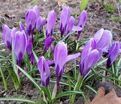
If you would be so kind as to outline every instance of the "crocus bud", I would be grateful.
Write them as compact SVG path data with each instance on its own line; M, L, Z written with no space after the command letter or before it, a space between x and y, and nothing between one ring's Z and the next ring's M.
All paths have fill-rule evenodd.
M70 17L70 8L68 6L64 6L62 12L61 10L60 21L60 28L61 36L64 35L66 28L68 22Z
M80 15L79 17L78 26L82 27L83 29L87 21L87 12L84 10L83 10Z
M46 36L52 35L53 33L54 28L56 21L56 14L54 10L53 10L49 12L47 20L46 32Z
M42 31L43 27L46 23L47 22L46 19L45 19L40 16L39 16L36 21L36 28L40 33Z
M27 40L26 35L24 31L25 30L21 31L17 31L15 34L13 41L13 50L15 54L16 59L18 64L20 65L22 60L23 60L25 52L26 52Z
M103 28L98 31L96 33L94 37L94 38L96 42L96 46L97 44L96 48L103 51L104 52L106 52L111 44L112 40L112 33L108 30L104 30Z
M69 20L66 27L65 34L67 34L72 31L72 29L74 25L75 20L73 16L72 15L69 19Z
M2 37L3 41L5 44L7 48L11 50L12 44L11 30L5 23L2 27Z
M92 67L98 62L101 57L101 53L96 49L95 48L95 42L92 38L86 45L83 50L82 52L80 64L80 72L83 77L84 77L88 74L91 69L91 67Z
M54 53L54 60L56 73L57 81L58 84L60 80L64 71L64 66L67 62L76 58L80 56L80 53L75 54L71 55L68 55L67 43L66 45L64 42L60 42L55 46Z
M27 44L26 51L29 57L31 64L34 64L35 62L35 58L32 50L33 48L33 46L32 39L30 38L27 39Z
M114 42L110 48L108 52L108 58L107 63L107 67L111 67L111 66L118 56L120 52L120 42L116 41L118 42Z
M30 35L31 30L32 32L36 26L36 20L39 16L39 11L37 6L33 7L33 8L28 10L25 17L26 24L27 26L27 30Z
M38 67L40 74L41 80L41 84L44 86L48 86L50 79L50 69L48 63L44 57L45 56L41 56L39 59L38 63Z
M49 49L51 45L54 40L55 39L51 37L53 36L47 36L44 41L44 52L45 52Z
M87 12L84 10L83 10L80 15L79 17L78 26L82 28L82 29L78 31L78 39L80 36L80 32L81 34L82 30L84 27L87 21Z

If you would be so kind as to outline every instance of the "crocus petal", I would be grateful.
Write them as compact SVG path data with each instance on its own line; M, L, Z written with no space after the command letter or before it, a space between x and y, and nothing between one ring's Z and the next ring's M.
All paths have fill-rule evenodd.
M50 11L48 15L47 22L46 32L46 36L51 35L52 35L52 31L53 32L56 20L56 14L54 10L53 10L51 11Z
M82 31L82 27L77 26L73 26L72 31L75 31L73 32L78 31Z
M110 31L106 30L105 29L101 38L98 42L97 44L97 48L101 49L105 51L108 49L111 44L112 40L112 35Z
M36 24L36 20L39 16L39 10L37 6L32 7L34 8L28 10L26 14L25 19L27 26L27 27L28 32L32 32L30 31L34 29Z
M79 18L78 26L82 28L83 29L86 23L87 19L87 12L84 10L83 10L80 15ZM82 31L81 29L80 31L78 31L77 39L80 39L80 35Z
M33 8L34 12L35 12L37 17L39 17L40 13L40 11L37 5L36 4Z
M20 31L25 30L24 26L21 21L19 24Z
M120 52L120 42L114 42L109 50L108 58L107 63L107 67L110 67L116 59L118 56Z
M3 41L7 47L7 48L11 49L12 42L11 31L11 30L5 23L2 27L2 37Z
M83 28L84 28L85 24L87 20L87 12L84 10L83 10L80 15L79 18L78 26L79 26Z
M92 67L98 62L101 57L101 56L100 52L96 49L95 49L91 51L90 52L87 56L86 58L85 56L85 60L84 58L83 62L80 63L80 72L83 77L87 74L88 74L89 70L90 72L91 67Z
M46 23L46 20L40 16L39 16L36 21L36 29L40 32L41 32L43 27Z
M54 56L55 68L56 72L57 82L59 82L64 71L64 65L66 61L68 53L67 46L64 42L59 42L55 47L54 52Z
M94 39L93 38L89 40L85 46L82 52L81 59L82 63L85 58L86 56L87 58L87 56L91 50L95 49L96 47L96 43Z
M44 41L44 52L45 52L49 49L51 45L54 40L52 37L53 36L47 36Z
M26 51L28 54L29 55L32 53L33 43L32 44L32 39L30 38L27 39L27 44Z
M43 86L48 86L50 77L50 71L49 66L45 58L43 57L45 56L41 56L39 59L38 63L38 67L40 74L41 78L41 82Z
M80 53L75 53L77 54L68 55L65 62L66 64L67 62L77 58L80 56Z
M23 58L26 51L27 40L26 35L24 31L17 31L15 34L15 36L13 40L13 47L14 45L13 49L14 47L14 52L17 60L19 64L21 62Z
M60 21L60 27L61 35L63 35L66 28L66 26L69 20L70 16L70 8L68 6L64 6L62 12L61 10Z
M61 69L62 69L64 65L68 54L67 46L68 45L63 42L59 42L56 46L54 52L54 61L56 66L57 66L57 64L61 71Z
M31 25L32 29L35 27L36 17L37 19L36 14L33 10L31 10L29 11L28 12L25 17L26 22L27 26L27 28L30 28Z
M96 32L94 36L94 39L97 41L99 41L101 38L103 34L104 30L102 27L101 29Z
M65 34L67 34L72 31L72 29L74 25L75 20L73 16L72 15L69 19L69 20L66 27Z
M30 54L29 53L29 57L31 64L34 64L35 62L35 58L33 52Z
M17 28L13 27L11 31L11 35L12 39L13 40L15 36L16 31L17 33Z

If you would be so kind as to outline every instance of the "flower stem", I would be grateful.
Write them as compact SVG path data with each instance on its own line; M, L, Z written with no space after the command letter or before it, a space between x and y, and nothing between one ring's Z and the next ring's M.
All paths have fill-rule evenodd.
M83 79L80 75L80 72L78 76L77 82L74 88L74 91L78 91L82 85L83 81ZM70 104L74 104L75 99L76 95L72 95L70 100Z

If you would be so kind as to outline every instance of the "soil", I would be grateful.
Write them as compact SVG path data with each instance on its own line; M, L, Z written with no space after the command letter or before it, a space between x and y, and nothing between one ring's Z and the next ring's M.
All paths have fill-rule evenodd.
M61 6L59 6L57 2L53 0L49 0L46 2L45 2L42 0L0 0L0 28L2 27L2 23L6 23L7 24L11 27L16 26L18 26L19 21L24 21L25 12L30 8L34 6L34 5L38 5L40 9L41 15L47 17L48 12L53 9L55 9L58 14L58 18L59 16L59 11L61 10ZM83 31L82 36L83 37L89 37L93 36L95 32L101 28L103 28L111 30L114 36L114 39L117 40L121 40L121 20L116 21L112 20L112 17L121 17L120 13L121 9L121 7L119 4L119 3L114 2L113 4L116 9L117 10L113 13L108 13L102 5L102 3L95 0L93 1L91 1L87 8L88 16L88 20L86 25ZM10 84L11 86L9 89L9 91L4 91L2 87L2 83L0 81L0 96L23 96L32 99L37 99L38 95L38 91L34 88L33 87L30 82L27 81L29 80L25 80L22 85L22 89L21 87L20 91L15 91L15 89L13 89L12 84ZM72 15L77 15L77 17L80 13L79 5L80 1L81 0L66 0L66 4L70 6L72 11ZM23 104L14 102L10 103L11 102L0 102L0 104ZM2 53L6 51L7 50L3 47L5 46L0 45L0 52L2 51ZM1 39L0 40L0 44L2 43ZM0 36L1 37L1 33ZM79 102L78 104L80 104Z

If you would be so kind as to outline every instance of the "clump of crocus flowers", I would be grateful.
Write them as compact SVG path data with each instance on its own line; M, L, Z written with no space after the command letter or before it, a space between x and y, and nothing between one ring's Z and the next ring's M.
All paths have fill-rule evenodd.
M40 12L37 6L36 6L27 11L25 17L25 24L20 23L20 24L19 28L14 28L10 29L5 23L2 28L3 30L2 35L3 41L8 49L13 51L18 65L21 65L22 60L23 61L25 53L26 55L27 53L29 57L32 64L36 63L35 62L35 57L33 53L34 41L35 32L37 31L41 34L43 31L45 37L43 40L44 49L44 53L48 52L48 49L52 46L55 39L53 33L54 35L55 30L54 30L56 23L57 19L57 15L55 11L53 10L48 13L47 19L43 17L40 16ZM113 42L112 38L112 34L109 30L105 30L103 28L96 32L96 33L93 38L90 39L83 48L82 52L80 51L77 52L73 54L69 54L68 48L66 43L62 40L57 42L52 51L53 52L53 56L52 63L54 63L55 67L55 74L57 82L58 85L60 81L64 72L64 67L66 63L77 58L80 58L79 68L80 72L80 75L83 77L87 76L91 70L91 69L96 63L100 61L103 56L104 53L107 53L108 60L107 61L107 67L110 67L116 59L121 51L121 49L120 51L121 46L120 42ZM71 11L69 7L65 5L62 9L60 16L60 28L59 26L60 33L58 33L58 35L60 34L62 38L72 32L77 32L78 36L77 38L79 38L82 31L86 23L87 19L87 12L84 10L80 13L78 21L78 24L75 24L75 18L71 15ZM39 59L37 63L38 69L40 73L41 81L42 85L48 87L51 76L50 64L48 60L43 54Z

